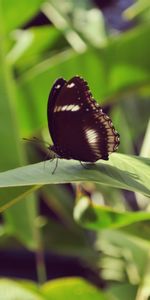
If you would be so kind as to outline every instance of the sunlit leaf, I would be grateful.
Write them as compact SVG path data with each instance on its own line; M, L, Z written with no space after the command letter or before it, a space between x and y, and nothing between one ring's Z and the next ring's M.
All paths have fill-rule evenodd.
M106 300L108 299L104 292L95 288L95 287L85 281L85 280L77 278L67 278L65 279L60 279L51 281L47 283L43 286L42 290L45 296L49 296L51 300L61 300L59 299L69 300L70 298L70 294L72 300L76 299L81 300L85 299L89 300L93 299L94 300Z
M92 204L85 196L78 201L74 211L74 216L77 221L83 226L90 229L99 230L102 228L118 228L134 223L139 222L143 220L150 220L150 212L141 211L139 212L124 212L118 211L110 207Z
M24 285L19 283L19 282L7 279L1 279L0 282L0 299L5 300L18 300L16 299L25 300L44 300L45 298L32 291L24 286Z

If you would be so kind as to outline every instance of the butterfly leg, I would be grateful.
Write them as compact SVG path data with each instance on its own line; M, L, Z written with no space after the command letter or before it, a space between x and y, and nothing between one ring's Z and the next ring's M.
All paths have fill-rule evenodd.
M57 168L58 164L58 157L56 157L56 163L54 168L52 172L52 176L54 174ZM53 158L52 161L54 160Z
M81 160L80 162L81 165L84 169L88 169L88 165L87 164L82 162Z
M47 154L46 155L44 159L44 168L45 170L45 165L47 160L49 160L51 162L55 159L53 158L51 158L49 157L49 153ZM49 158L50 158L50 159L49 159Z

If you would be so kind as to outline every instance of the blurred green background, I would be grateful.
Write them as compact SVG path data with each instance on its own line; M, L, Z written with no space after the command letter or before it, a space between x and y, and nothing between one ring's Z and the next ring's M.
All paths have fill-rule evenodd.
M51 143L47 125L47 117L46 112L48 95L54 81L61 76L67 80L76 75L83 76L88 82L94 97L103 107L104 111L110 115L117 130L122 138L118 152L126 155L114 154L108 166L101 167L102 174L92 169L87 175L86 170L76 173L75 165L72 169L71 180L75 183L55 184L61 182L67 182L67 170L59 173L59 165L56 174L52 179L54 184L41 186L39 182L28 186L26 173L12 173L14 180L18 181L18 187L11 186L11 173L6 177L2 174L0 178L0 287L0 300L25 300L63 299L88 299L143 300L150 299L150 243L149 239L150 223L149 189L150 175L150 125L149 121L150 111L150 41L150 5L148 0L129 1L51 0L33 0L29 1L1 0L0 5L0 169L1 173L27 164L32 177L34 173L30 164L42 162L43 173L46 150L42 143L26 143L22 139L35 137ZM23 175L24 183L21 187L19 177ZM51 168L49 163L49 176L51 176ZM84 181L77 185L76 181ZM114 166L121 169L116 170ZM46 184L46 174L44 178Z

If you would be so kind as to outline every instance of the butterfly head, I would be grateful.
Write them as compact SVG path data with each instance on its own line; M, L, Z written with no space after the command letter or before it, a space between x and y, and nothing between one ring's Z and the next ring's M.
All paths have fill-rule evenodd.
M48 148L48 154L50 159L60 158L60 156L56 153L55 146L54 145L50 145Z

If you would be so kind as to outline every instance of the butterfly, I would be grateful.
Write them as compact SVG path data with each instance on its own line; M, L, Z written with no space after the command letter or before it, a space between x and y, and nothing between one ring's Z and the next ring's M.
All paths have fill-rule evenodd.
M48 100L47 113L49 130L53 143L49 148L53 154L53 158L59 158L79 160L81 162L93 163L100 159L108 160L109 154L117 150L120 142L118 133L115 129L111 120L110 117L105 114L100 106L93 98L87 83L84 79L78 76L75 76L68 81L62 78L57 79L52 88Z

